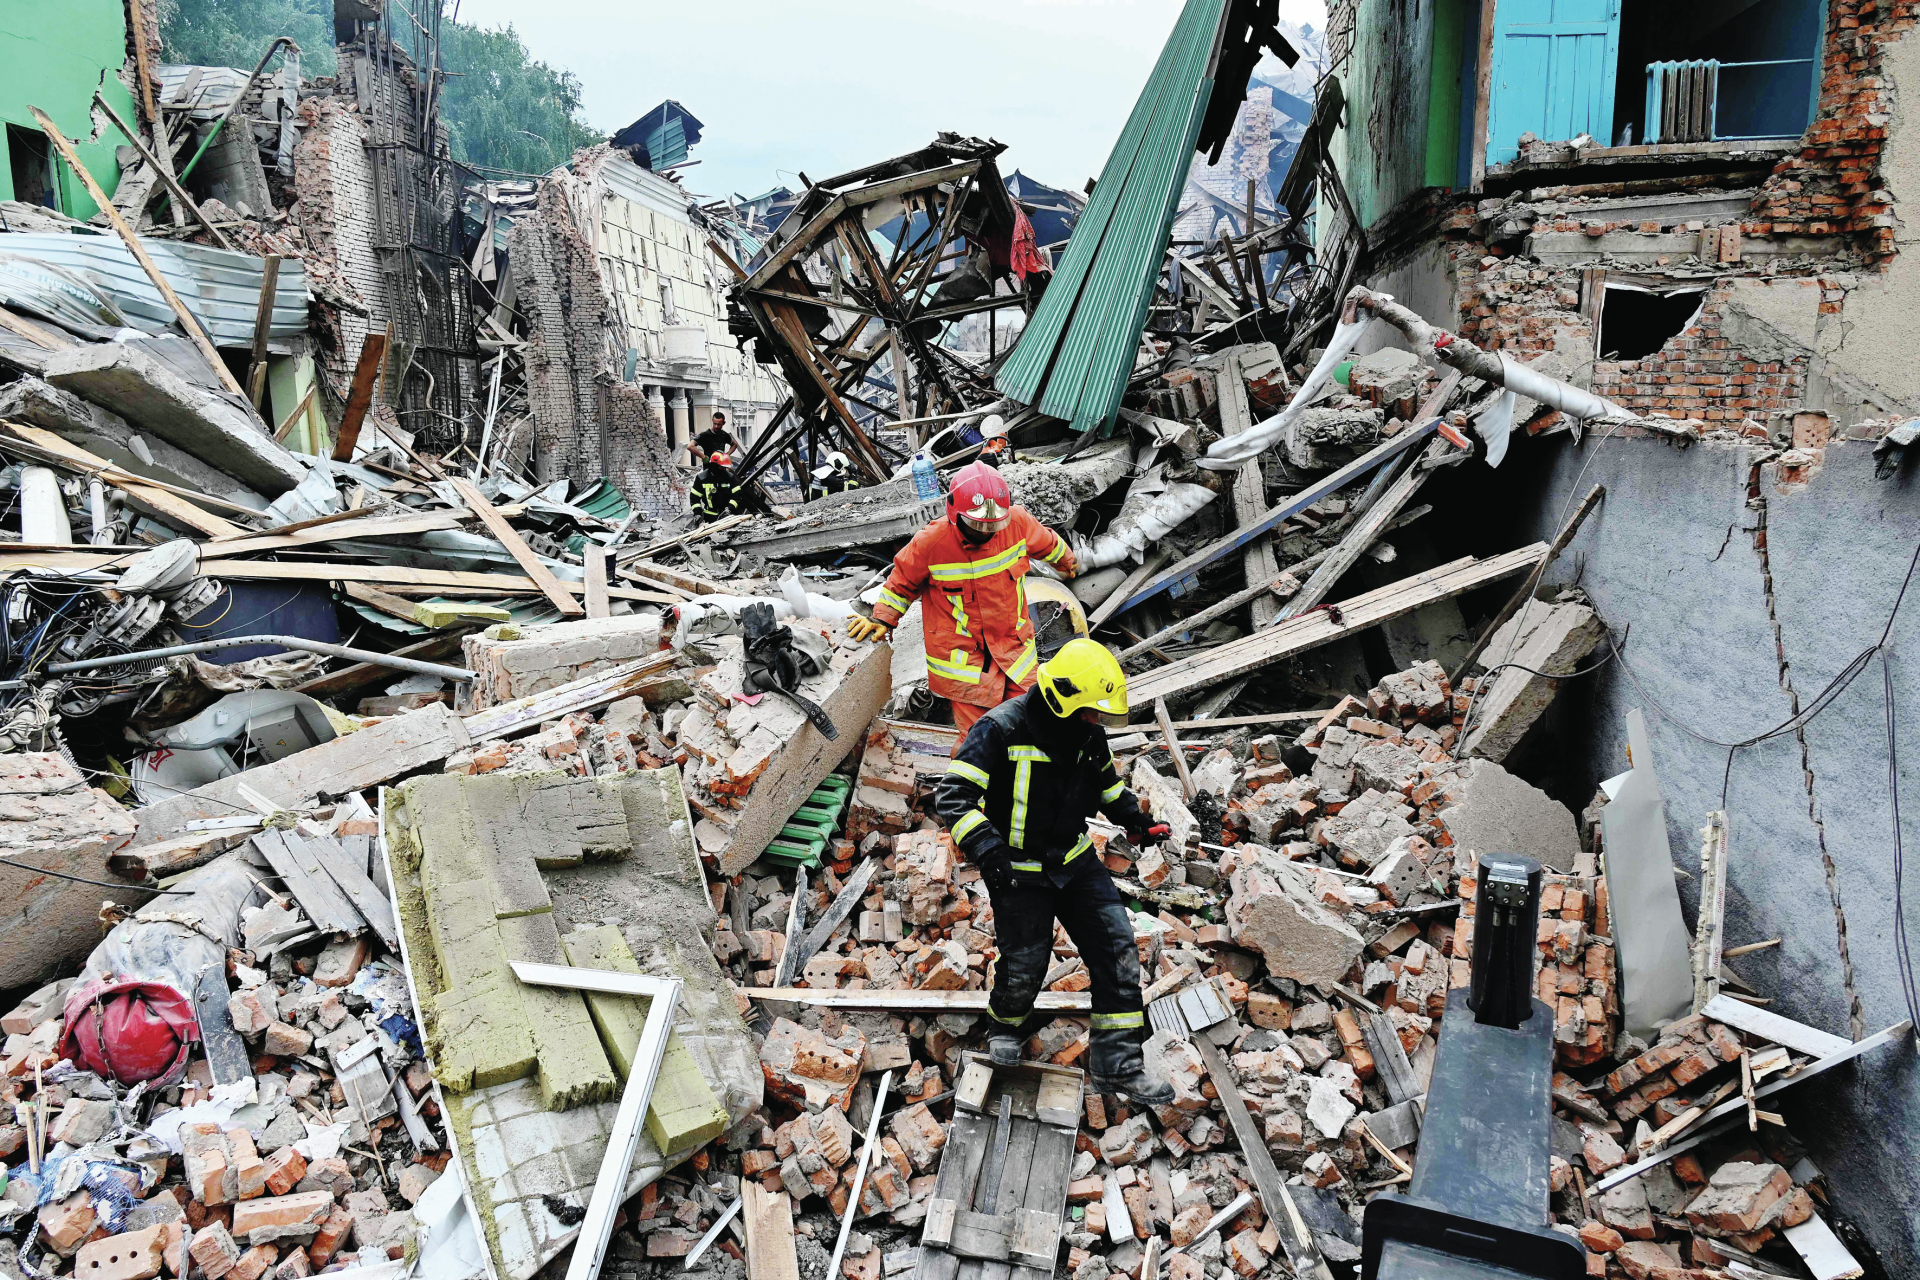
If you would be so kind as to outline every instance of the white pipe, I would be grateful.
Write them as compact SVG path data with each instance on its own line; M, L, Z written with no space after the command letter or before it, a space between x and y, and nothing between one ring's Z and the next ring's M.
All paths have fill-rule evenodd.
M1339 323L1320 359L1281 413L1233 436L1223 438L1212 445L1197 465L1215 470L1236 470L1244 463L1256 457L1282 438L1291 423L1305 407L1318 397L1338 366L1352 349L1371 322L1368 318Z
M1075 536L1075 560L1079 572L1086 573L1121 562L1160 540L1212 501L1217 495L1206 486L1189 483L1176 483L1136 506L1130 497L1113 524L1105 531L1090 540Z

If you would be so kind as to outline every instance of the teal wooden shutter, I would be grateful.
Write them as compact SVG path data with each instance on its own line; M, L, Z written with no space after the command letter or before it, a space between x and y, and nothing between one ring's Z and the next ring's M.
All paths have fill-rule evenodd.
M1610 145L1619 39L1619 0L1498 0L1495 21L1487 164L1499 164L1516 159L1520 134L1530 131L1546 141L1565 141L1587 132L1602 146Z

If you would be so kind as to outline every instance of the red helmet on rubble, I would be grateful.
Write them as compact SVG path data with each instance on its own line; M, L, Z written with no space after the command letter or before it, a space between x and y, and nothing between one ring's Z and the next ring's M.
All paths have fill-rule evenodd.
M947 497L947 510L950 517L979 533L990 535L1004 528L1010 519L1013 503L1009 487L997 469L980 462L974 462L962 468L953 478Z

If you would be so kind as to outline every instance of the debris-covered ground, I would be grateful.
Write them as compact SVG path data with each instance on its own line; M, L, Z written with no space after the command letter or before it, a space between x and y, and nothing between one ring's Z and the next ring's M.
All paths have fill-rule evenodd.
M451 1280L700 1272L730 1280L1171 1280L1362 1275L1362 1233L1408 1202L1531 1239L1567 1272L1645 1280L1905 1274L1868 1251L1773 1097L1906 1037L1911 1023L1843 1038L1785 1016L1729 962L1784 941L1728 937L1728 814L1706 813L1696 890L1683 901L1645 711L1627 716L1630 759L1589 798L1556 763L1591 725L1570 696L1628 640L1568 547L1605 495L1581 484L1542 541L1473 511L1489 468L1589 430L1655 450L1767 440L1753 419L1630 413L1551 351L1525 364L1357 282L1296 215L1248 197L1246 228L1166 244L1176 164L1124 167L1043 207L994 142L957 135L767 202L697 204L644 146L603 142L539 181L461 183L437 127L435 54L343 5L340 76L308 80L279 44L252 76L150 66L157 44L111 71L223 138L209 175L178 185L192 130L122 167L94 222L16 202L0 209L0 991L5 992L0 1276L284 1280L322 1272ZM1092 844L1124 900L1144 978L1148 1068L1175 1096L1154 1107L1088 1087L1092 974L1062 927L1016 1069L983 1058L998 954L992 895L931 808L959 735L930 686L920 613L875 644L848 635L957 469L982 457L1071 549L1077 572L1029 608L1043 646L1083 629L1120 657L1133 709L1107 746L1166 838L1142 845L1094 818ZM1158 146L1198 119L1202 155L1234 134L1247 68L1287 37L1192 3L1174 36L1237 71L1148 86L1139 116ZM1484 1070L1481 1108L1463 1114L1460 1087L1504 973L1534 1041ZM670 241L683 305L710 320L639 328L636 278ZM790 383L724 446L694 438L722 385L765 387ZM461 195L405 232L420 278L391 269L395 193L436 184ZM696 450L734 450L737 484L704 522L687 510ZM1023 325L976 348L941 325L1005 313ZM45 122L49 165L93 183L62 124ZM1065 251L1077 217L1098 225L1104 267ZM1890 476L1914 437L1907 422L1875 454ZM138 153L157 134L146 103L122 133ZM813 485L831 450L858 488ZM442 139L373 164L388 135ZM1799 731L1833 704L1823 693L1770 736Z

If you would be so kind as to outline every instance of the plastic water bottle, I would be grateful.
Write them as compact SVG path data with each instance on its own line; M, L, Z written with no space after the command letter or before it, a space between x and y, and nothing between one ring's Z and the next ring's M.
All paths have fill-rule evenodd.
M915 454L912 465L916 494L920 501L927 502L941 497L938 477L932 460L922 451Z

